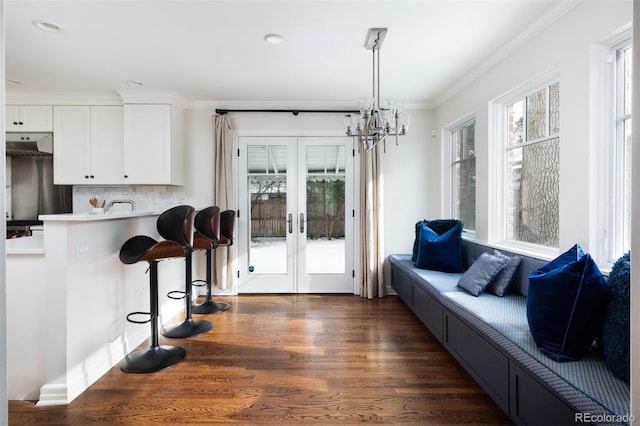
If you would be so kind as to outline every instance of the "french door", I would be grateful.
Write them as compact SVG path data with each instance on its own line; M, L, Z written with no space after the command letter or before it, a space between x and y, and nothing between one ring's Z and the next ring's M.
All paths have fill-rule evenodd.
M353 173L354 161L351 137L264 137L244 136L239 138L239 187L240 212L238 222L239 293L353 293L354 232Z

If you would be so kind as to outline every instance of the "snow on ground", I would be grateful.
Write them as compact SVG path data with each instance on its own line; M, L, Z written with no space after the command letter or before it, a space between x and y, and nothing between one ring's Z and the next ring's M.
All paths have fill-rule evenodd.
M325 238L310 240L306 240L306 267L307 273L344 273L345 265L345 244L344 239L335 239L329 240ZM250 263L254 268L255 273L271 274L274 273L286 273L287 263L286 242L285 238L257 238L251 240L250 257Z

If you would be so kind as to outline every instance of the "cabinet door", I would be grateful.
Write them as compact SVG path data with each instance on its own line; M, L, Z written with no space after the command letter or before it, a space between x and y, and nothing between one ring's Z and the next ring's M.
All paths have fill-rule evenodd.
M20 116L22 122L21 131L38 131L49 132L53 131L53 106L45 106L37 105L35 106L20 106Z
M54 114L54 124L55 128L54 139L54 184L86 184L90 183L91 174L89 169L90 159L89 147L91 134L90 129L90 106L56 106Z
M7 132L16 131L21 131L20 118L20 107L16 105L7 105L5 109L5 128Z
M6 131L35 132L51 132L53 129L53 106L33 105L27 106L9 105L6 107L5 120Z
M123 140L124 136L123 121L123 106L91 106L91 121L90 166L91 184L123 184Z
M171 105L142 104L124 105L124 126L125 130L124 147L124 182L130 184L171 184Z

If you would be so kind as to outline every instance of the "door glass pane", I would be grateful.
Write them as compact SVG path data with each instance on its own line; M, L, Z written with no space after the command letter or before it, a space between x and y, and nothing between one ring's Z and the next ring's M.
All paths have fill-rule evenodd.
M286 240L287 224L285 220L286 216L287 181L286 176L286 161L287 157L286 146L249 146L247 155L248 179L247 183L250 196L250 243L247 268L251 273L272 274L283 274L287 272L287 247Z
M307 232L306 251L306 267L307 273L345 273L345 146L325 145L309 145L306 152L306 228Z

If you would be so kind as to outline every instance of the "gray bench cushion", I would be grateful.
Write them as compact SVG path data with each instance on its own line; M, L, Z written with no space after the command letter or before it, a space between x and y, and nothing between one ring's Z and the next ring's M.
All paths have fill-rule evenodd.
M547 357L538 350L529 330L526 313L526 298L512 293L501 298L488 294L481 294L478 298L462 292L441 292L441 301L449 310L470 322L479 329L497 346L510 355L536 376L542 377L561 396L585 412L593 412L597 409L620 415L628 414L630 397L628 384L614 377L606 367L599 351L595 347L579 362L557 362ZM584 395L576 394L575 389L580 390Z
M411 255L407 254L394 254L389 256L390 262L400 267L422 285L420 286L435 297L440 293L446 291L463 291L457 287L458 281L463 274L461 273L449 273L424 269L420 269L414 266L414 262L411 261ZM423 285L424 282L430 285Z

